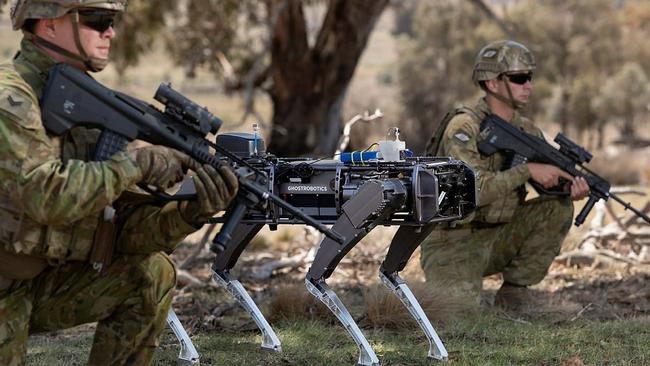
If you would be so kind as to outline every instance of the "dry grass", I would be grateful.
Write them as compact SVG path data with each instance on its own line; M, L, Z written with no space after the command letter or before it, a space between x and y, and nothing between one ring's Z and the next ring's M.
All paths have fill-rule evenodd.
M269 239L265 236L261 235L256 235L250 242L247 247L247 250L253 251L266 250L270 249L272 245L272 244Z
M279 286L275 289L275 293L268 303L268 319L273 322L279 320L316 319L331 319L332 315L326 306L308 292L304 285L298 284L289 284Z
M400 329L417 327L417 324L406 308L397 297L381 284L377 284L364 289L364 305L367 311L367 320L372 326L377 328ZM436 296L435 294L443 293L447 292L435 288L431 285L420 282L416 282L409 286L429 319L433 322L441 322L470 309L466 302L464 302L457 298Z

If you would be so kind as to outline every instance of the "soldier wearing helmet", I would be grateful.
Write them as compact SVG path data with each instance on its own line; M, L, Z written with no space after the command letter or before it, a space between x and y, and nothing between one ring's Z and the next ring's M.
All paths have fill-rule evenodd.
M479 206L473 217L453 227L441 225L422 243L421 264L429 283L438 291L449 291L448 295L475 306L480 304L483 276L499 273L503 275L504 283L497 293L495 303L511 310L522 310L531 304L527 286L537 283L544 278L553 259L558 253L572 222L573 206L571 200L578 200L588 196L589 188L584 179L572 177L555 166L533 163L527 163L503 170L505 155L484 156L478 151L477 143L482 137L479 125L487 115L494 114L529 133L543 137L543 133L532 122L521 115L520 111L528 102L533 88L532 79L536 64L532 53L522 44L507 39L490 43L481 49L475 59L472 81L486 93L473 107L463 106L447 114L429 142L425 153L436 156L451 156L469 163L478 172ZM570 199L544 195L526 201L525 183L531 179L548 188L557 185L560 177L570 180Z
M237 192L237 179L227 166L217 170L199 164L184 154L159 146L131 148L104 161L92 161L100 131L77 127L63 137L51 135L43 126L39 101L51 66L58 62L68 63L84 71L99 71L107 65L112 38L116 35L112 25L116 16L126 8L126 0L14 0L10 12L14 28L24 33L20 49L13 59L0 64L0 235L0 365L24 365L28 337L30 333L62 329L89 322L98 322L88 363L94 365L144 365L149 364L170 307L175 280L175 268L168 255L187 234L195 231L213 215L227 206ZM194 170L198 201L162 202L137 194L135 184L144 183L164 189L181 180L188 169Z
M108 53L110 45L110 41L115 35L113 28L113 23L116 16L125 10L126 0L81 1L77 0L41 1L18 0L13 3L10 13L14 30L23 30L25 38L40 46L58 61L73 63L80 63L89 71L101 71L108 63ZM57 42L51 42L51 32L35 32L37 20L42 19L55 20L65 16L70 20L72 37L67 37ZM100 33L102 40L95 40L91 37L84 37L86 27ZM64 40L68 42L60 44Z

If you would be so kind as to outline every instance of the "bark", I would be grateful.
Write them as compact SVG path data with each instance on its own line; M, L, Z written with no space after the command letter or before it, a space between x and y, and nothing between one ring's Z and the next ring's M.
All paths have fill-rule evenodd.
M269 150L280 156L296 156L313 153L317 155L330 155L334 152L341 129L341 108L349 83L370 35L379 16L388 4L389 0L330 0L324 20L313 47L309 45L302 0L288 0L288 4L282 11L275 26L272 38L270 75L273 83L270 93L274 107L273 116L273 127Z

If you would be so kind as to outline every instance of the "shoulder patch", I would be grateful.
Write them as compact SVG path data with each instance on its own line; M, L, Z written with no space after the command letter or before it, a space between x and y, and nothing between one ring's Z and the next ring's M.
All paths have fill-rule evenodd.
M29 128L33 128L41 123L37 112L33 110L33 104L31 99L22 93L10 88L0 89L0 115L3 115L23 126Z

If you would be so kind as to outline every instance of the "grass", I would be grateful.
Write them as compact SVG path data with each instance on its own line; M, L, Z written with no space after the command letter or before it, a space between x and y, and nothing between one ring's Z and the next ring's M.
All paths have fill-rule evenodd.
M575 357L586 364L609 365L642 365L650 363L650 350L647 346L650 336L650 317L605 321L585 319L558 321L548 316L515 321L501 313L490 310L482 313L465 314L463 318L448 322L446 326L437 329L450 355L449 365L559 365ZM199 333L192 339L201 356L201 364L208 365L349 365L356 363L358 355L357 347L341 326L333 320L280 320L273 325L282 342L283 353L273 353L259 349L260 338L257 331L238 331L228 330ZM399 330L363 329L383 365L428 365L433 362L426 359L428 344L420 329L407 328ZM91 329L87 329L74 336L52 337L43 336L31 337L27 364L38 366L55 364L80 365L85 363L91 340ZM179 349L173 334L167 329L162 338L160 347L155 356L155 365L175 365Z

